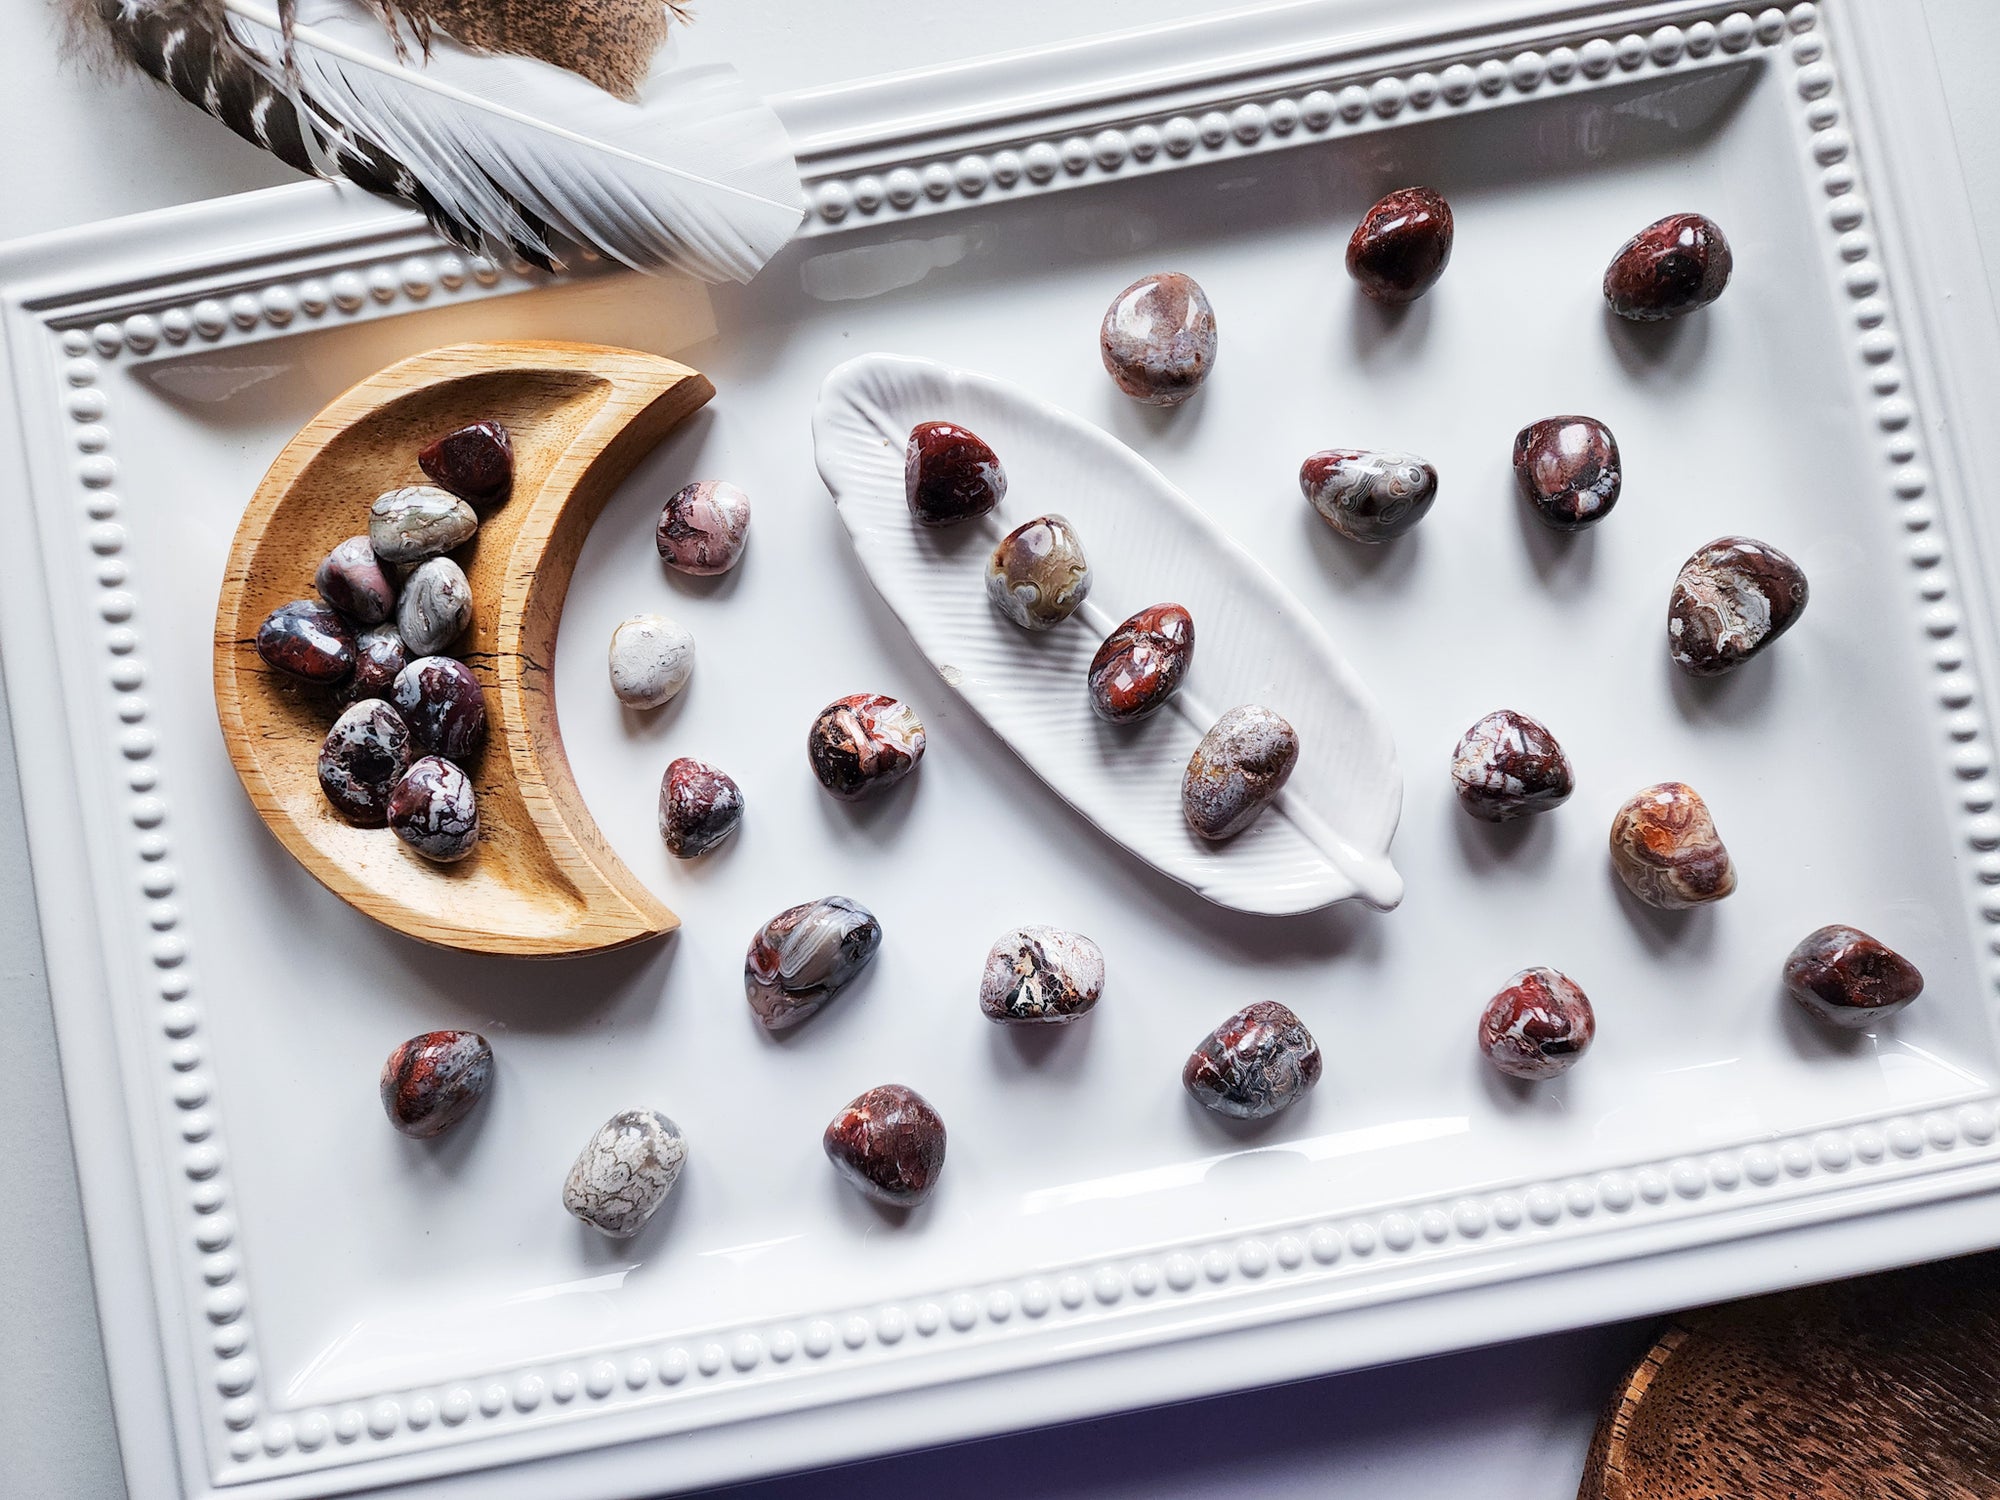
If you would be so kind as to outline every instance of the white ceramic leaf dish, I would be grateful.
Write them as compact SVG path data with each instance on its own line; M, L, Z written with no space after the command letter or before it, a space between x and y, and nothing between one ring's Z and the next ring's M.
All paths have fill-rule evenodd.
M1674 1L1613 6L1333 0L779 104L813 188L810 232L751 287L708 294L586 273L564 287L442 250L404 216L312 185L11 249L5 258L8 514L23 541L0 558L0 629L100 1306L135 1495L639 1495L1282 1379L1926 1257L1988 1243L2000 1173L2000 1050L1993 1035L2000 845L1988 716L1994 634L1976 558L1997 555L1963 474L2000 471L1982 410L2000 386L1973 339L1979 272L1933 124L1883 125L1871 80L1908 77L1905 0L1746 12ZM415 350L478 336L618 342L685 358L721 392L611 499L577 566L553 668L567 755L603 835L685 922L669 944L551 967L455 958L386 934L319 889L261 830L218 742L209 683L209 621L242 499L291 433L344 386ZM985 371L1114 436L1165 477L1317 621L1370 691L1401 753L1400 907L1257 917L1210 903L1095 833L947 686L869 581L815 467L810 415L828 372L874 349ZM1814 600L1784 641L1730 682L1690 687L1665 657L1665 596L1688 553L1731 530L1763 536L1802 562ZM878 913L886 942L855 988L784 1043L761 1037L740 997L744 944L779 907L838 890ZM1633 908L1606 865L1605 829L1625 795L1670 776L1702 790L1743 875L1728 902L1682 919ZM1202 394L1163 416L1120 396L1097 360L1096 323L1118 288L1162 268L1193 274L1217 307L1222 352ZM1250 999L1283 1000L1319 1035L1326 1078L1262 1132L1219 1124L1180 1093L1178 1067L1199 1036ZM846 1098L892 1079L923 1091L952 1133L938 1196L890 1226L832 1176L818 1134ZM566 1219L557 1192L576 1149L613 1110L644 1104L680 1122L691 1158L669 1209L633 1243L613 1247ZM1608 324L1596 288L1607 256L1639 225L1693 206L1729 228L1737 279L1707 314L1651 335ZM1776 968L1798 935L1831 920L1876 932L1925 968L1925 998L1879 1034L1829 1041L1781 999ZM1111 979L1097 1013L1053 1043L1024 1045L977 1013L979 963L1003 927L1070 925L1103 946ZM1544 719L1578 765L1573 802L1513 835L1471 824L1447 786L1457 735L1502 702ZM1524 421L1581 407L1619 434L1627 492L1594 537L1555 544L1514 497L1507 446ZM1459 247L1440 287L1399 322L1360 304L1338 263L1347 230L1376 193L1418 179L1453 199ZM1472 1043L1484 997L1527 963L1565 968L1598 1005L1598 1041L1564 1081L1527 1092L1500 1086ZM1341 442L1421 452L1443 475L1436 509L1405 543L1364 553L1329 533L1296 490L1302 455ZM388 1050L417 1031L462 1023L494 1040L499 1082L466 1128L425 1149L386 1129L373 1081ZM931 731L923 768L886 799L836 804L806 770L805 725L833 697L862 690L906 697ZM661 500L696 477L740 483L757 507L743 567L711 585L664 576L650 545ZM750 802L741 834L703 863L672 862L653 832L659 772L679 753L723 764ZM700 642L692 685L658 715L625 714L604 682L611 628L640 610L674 615Z
M1244 550L1132 449L1100 430L1008 383L918 359L866 355L830 373L813 416L816 462L875 586L947 682L1077 811L1162 872L1224 907L1272 915L1306 912L1358 896L1381 910L1399 902L1403 885L1387 854L1401 802L1401 782L1389 729L1373 699L1315 619ZM1269 813L1239 836L1219 844L1196 838L1180 812L1180 784L1192 750L1223 709L1258 703L1283 715L1301 735L1300 763ZM1168 601L1191 610L1197 646L1187 682L1162 712L1134 727L1105 724L1090 708L1083 684L1097 645L1129 614ZM1032 636L999 615L987 598L983 573L992 547L1013 527L1052 511L1079 527L1093 578L1089 597L1066 626ZM1011 486L999 509L967 526L931 530L913 522L905 495L903 441L919 422L957 421L997 446Z

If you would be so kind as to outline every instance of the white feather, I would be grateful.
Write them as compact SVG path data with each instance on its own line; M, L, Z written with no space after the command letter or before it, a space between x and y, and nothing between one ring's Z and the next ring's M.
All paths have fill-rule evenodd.
M437 35L426 60L413 44L402 61L381 22L354 0L301 0L294 34L298 98L320 122L372 140L402 164L446 211L501 245L514 241L551 250L511 203L541 218L559 236L639 269L673 268L713 281L746 281L789 240L802 216L801 189L789 141L775 114L727 66L655 66L634 101L620 100L572 73L532 58L477 54ZM234 37L282 78L280 23L270 0L225 0Z

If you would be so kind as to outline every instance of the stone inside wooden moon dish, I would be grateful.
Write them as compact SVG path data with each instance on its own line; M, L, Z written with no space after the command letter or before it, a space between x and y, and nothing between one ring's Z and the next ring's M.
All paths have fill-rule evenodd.
M449 948L526 956L556 956L604 951L672 931L677 919L620 861L600 834L575 786L557 724L549 668L567 588L585 536L609 495L656 442L714 395L706 377L675 362L630 350L561 343L480 343L446 347L402 361L350 389L309 422L275 459L245 511L230 552L216 616L213 672L224 742L256 810L280 842L324 885L367 915L405 934ZM477 531L451 553L469 590L471 623L448 649L476 675L486 704L485 740L462 761L477 798L478 837L463 858L427 858L385 826L363 826L334 808L318 779L320 748L343 706L340 685L314 686L274 669L256 647L261 624L292 601L315 600L315 568L342 541L368 531L376 497L432 482L418 454L441 437L479 423L500 424L513 448L512 491L496 503L482 494Z
M1223 908L1268 915L1308 912L1354 898L1385 911L1399 903L1404 885L1389 855L1403 788L1391 732L1377 702L1308 609L1144 458L1099 428L1009 383L924 360L870 354L836 367L823 382L814 418L815 460L871 581L945 681L1071 807L1138 858Z

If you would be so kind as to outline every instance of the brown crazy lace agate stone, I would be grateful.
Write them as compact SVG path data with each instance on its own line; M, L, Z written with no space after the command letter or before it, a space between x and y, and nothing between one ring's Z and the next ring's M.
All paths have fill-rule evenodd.
M1455 791L1466 812L1486 822L1501 823L1554 808L1568 799L1574 788L1574 777L1568 758L1551 732L1536 720L1512 710L1500 710L1482 717L1464 733L1454 752L1452 774Z
M1106 370L1123 393L1148 405L1175 406L1194 396L1214 366L1218 344L1216 319L1206 294L1192 278L1179 273L1163 273L1142 278L1118 294L1104 316L1100 331L1100 352Z
M1735 890L1737 882L1733 865L1702 798L1684 783L1668 782L1645 789L1627 801L1615 817L1609 840L1613 863L1624 882L1638 900L1663 909L1683 909L1723 899Z
M830 703L815 719L808 733L808 757L817 778L835 796L851 800L893 785L914 770L924 754L927 739L921 721L909 704L880 694L852 694Z

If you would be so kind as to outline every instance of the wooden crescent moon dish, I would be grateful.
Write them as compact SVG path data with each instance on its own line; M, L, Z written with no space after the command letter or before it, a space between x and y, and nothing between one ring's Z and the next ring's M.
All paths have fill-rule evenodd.
M1682 1314L1641 1360L1599 1420L1578 1500L1849 1500L1988 1500L2000 1491L2000 1259L1986 1255Z
M678 920L609 849L576 788L556 720L550 664L564 600L585 536L610 494L650 448L715 394L709 379L684 365L644 353L580 344L519 342L453 345L407 359L352 387L311 420L277 457L252 498L234 538L220 595L214 637L214 683L222 736L255 809L280 842L328 889L384 925L432 944L486 953L549 957L600 952L665 934ZM511 432L517 466L511 499L490 509L473 541L458 552L473 594L474 624L454 650L486 690L488 742L467 769L476 785L482 833L475 854L453 865L429 864L386 829L353 827L326 802L317 781L317 755L335 712L325 691L295 684L266 666L254 650L257 628L273 608L314 594L314 569L334 544L368 529L369 505L381 492L426 481L416 462L420 448L448 430L479 420L500 420Z

